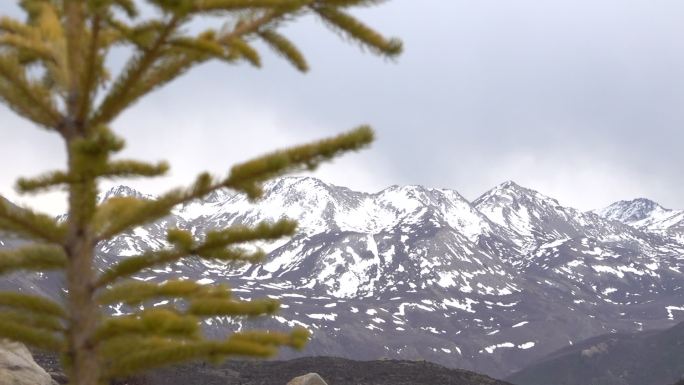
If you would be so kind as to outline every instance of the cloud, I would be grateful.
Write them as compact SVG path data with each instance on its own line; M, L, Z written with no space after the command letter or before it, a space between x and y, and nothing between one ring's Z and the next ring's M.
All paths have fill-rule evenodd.
M501 181L512 179L560 199L565 204L589 209L621 199L644 195L670 207L684 208L682 170L684 133L684 25L680 21L684 3L676 0L514 0L505 2L490 0L395 0L357 14L381 31L404 38L407 52L394 63L358 51L358 47L343 42L312 17L288 25L284 31L307 55L313 71L303 76L272 55L264 54L264 69L256 70L246 66L204 65L176 83L150 96L114 124L131 143L126 155L154 159L169 159L174 167L170 178L138 184L141 189L156 192L190 179L200 169L223 173L231 164L275 148L323 137L369 122L376 128L379 140L370 151L351 155L316 174L334 183L374 192L391 183L454 188L472 199ZM3 138L0 143L1 185L6 187L15 176L63 165L62 148L55 138L41 132L28 133L28 127L5 110L0 110Z

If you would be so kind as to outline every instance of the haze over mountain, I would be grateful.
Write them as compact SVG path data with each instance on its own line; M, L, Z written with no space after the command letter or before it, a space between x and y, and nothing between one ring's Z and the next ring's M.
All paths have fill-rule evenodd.
M311 343L303 353L283 352L285 358L297 355L330 355L361 359L397 358L420 359L503 377L556 350L597 335L669 327L684 319L684 223L676 213L641 200L620 202L597 212L584 212L560 205L556 200L510 181L497 186L471 203L454 190L409 186L393 186L374 194L358 192L310 178L283 178L266 185L264 199L257 204L228 191L218 191L205 199L177 208L173 215L100 245L99 261L101 268L123 257L165 247L164 231L168 226L188 229L201 236L206 230L238 224L249 225L286 216L300 221L299 233L290 240L262 245L270 253L265 264L238 267L191 258L168 267L149 270L136 279L159 281L177 277L229 284L241 298L272 297L283 302L283 309L275 318L256 322L226 319L209 322L207 328L216 333L246 327L284 328L302 324L315 333ZM36 291L55 296L60 292L58 275L13 276L0 282L0 286ZM142 194L122 185L104 194L103 198L125 195L145 198ZM114 313L126 312L121 306L111 308Z

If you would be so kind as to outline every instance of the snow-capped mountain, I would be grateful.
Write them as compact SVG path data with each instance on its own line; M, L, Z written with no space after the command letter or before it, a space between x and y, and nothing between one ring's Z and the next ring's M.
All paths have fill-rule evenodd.
M628 224L633 227L652 232L664 234L684 236L684 210L673 210L664 208L655 202L644 198L640 198L629 201L619 201L605 208L594 211L606 219L618 221Z
M264 199L253 205L243 195L221 190L204 199L177 208L171 216L100 245L102 268L113 260L164 247L164 231L168 226L189 229L199 236L208 230L234 225L252 225L285 217L299 220L299 233L290 240L260 245L270 253L263 265L234 266L191 258L171 266L144 272L137 279L160 281L170 278L187 277L207 283L228 283L241 298L271 297L279 299L284 307L278 316L255 323L224 319L211 322L210 329L216 333L252 325L274 328L304 325L315 333L305 355L334 355L360 359L397 358L426 360L502 377L566 345L607 332L667 327L684 318L684 240L677 233L634 224L656 214L658 207L639 211L619 202L608 209L585 213L559 204L556 200L511 182L502 183L471 203L453 190L427 188L419 186L393 186L374 194L352 191L311 178L283 178L266 185ZM49 293L57 286L50 276L32 277L30 281L19 281L15 275L0 286L17 286ZM125 195L143 197L139 192L122 187L107 192L103 198Z
M130 187L122 185L120 185L112 188L99 196L99 202L103 202L111 198L116 197L131 197L141 199L152 199L155 197L148 194L144 194Z

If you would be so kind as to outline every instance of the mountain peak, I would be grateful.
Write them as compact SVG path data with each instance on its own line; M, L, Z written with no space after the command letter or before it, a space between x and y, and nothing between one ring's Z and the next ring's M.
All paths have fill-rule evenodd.
M104 194L100 194L99 202L103 202L113 197L133 197L141 199L149 199L153 198L153 196L142 193L128 186L124 185L119 185L111 188L106 192Z
M632 200L623 200L616 202L605 208L596 210L595 213L609 220L615 220L626 223L636 222L646 218L656 211L669 211L653 201L645 198L637 198Z
M637 206L646 208L651 209L660 208L664 208L661 206L656 202L646 198L641 197L630 200L623 200L619 202L622 203L627 204L631 206Z
M546 196L532 189L521 186L510 180L496 186L475 200L472 205L491 221L508 230L514 243L524 250L529 250L541 244L561 238L571 238L580 234L583 227L581 213L571 208L561 206L556 199Z
M406 194L424 193L432 190L421 185L391 185L378 193L381 194L392 192L400 192Z
M315 177L303 176L289 176L285 177L279 178L266 183L266 190L282 192L286 190L307 191L312 193L315 191L326 191L330 189L330 185Z
M482 195L473 202L474 206L507 204L516 201L525 201L529 203L550 205L553 206L560 206L557 200L542 194L535 190L522 186L511 180L508 180L496 186Z
M523 189L523 187L516 183L516 182L512 180L508 180L496 186L497 188L502 189Z
M557 202L554 198L549 197L531 188L523 186L519 184L512 180L508 180L496 186L490 191L499 192L499 194L506 194L525 195L539 200L552 201Z

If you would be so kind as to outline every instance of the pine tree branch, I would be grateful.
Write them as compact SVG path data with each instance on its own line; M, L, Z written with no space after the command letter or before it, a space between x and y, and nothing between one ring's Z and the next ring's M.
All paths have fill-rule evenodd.
M265 26L286 15L285 9L279 9L277 10L270 10L263 13L260 17L238 24L231 32L222 35L218 38L221 41L228 44L234 39L243 37L249 34L255 33Z
M171 343L167 346L154 349L134 351L130 354L114 358L107 371L106 377L112 377L129 376L144 371L163 366L201 359L215 359L219 357L237 356L264 357L270 357L276 353L276 349L270 346L266 346L255 343L243 341L217 342L208 341L201 342Z
M33 244L13 250L0 250L0 274L2 274L18 270L30 270L34 271L63 269L67 263L67 257L62 247L58 246L50 245Z
M158 58L163 46L167 40L173 33L181 21L179 17L174 15L166 24L159 34L151 47L140 54L135 58L130 60L126 66L126 69L115 82L113 87L109 94L107 94L92 118L90 124L94 126L111 122L114 118L130 104L128 99L130 90L134 89L137 82L141 80L150 67L152 67Z
M168 163L164 162L153 164L131 160L120 160L110 162L103 165L98 169L94 169L87 175L73 175L60 171L50 172L40 176L32 178L20 178L17 182L17 186L18 190L24 193L34 192L67 185L83 183L94 178L121 178L144 177L151 177L162 176L168 171L169 167Z
M246 193L251 199L258 199L262 193L260 184L275 177L288 173L304 170L311 170L339 155L346 152L359 150L373 142L374 134L370 127L362 126L355 130L332 138L272 153L238 165L233 167L227 179L221 182L221 186L231 188Z
M128 203L131 209L127 210L124 204L120 206L122 210L118 216L109 218L108 222L101 225L97 235L97 242L106 240L135 227L143 225L147 223L153 222L168 215L173 207L178 205L206 195L219 187L211 185L212 181L210 176L206 174L202 174L197 179L194 185L188 189L176 189L166 193L154 200L149 200L131 199Z
M297 69L302 72L307 72L309 69L308 65L304 56L297 48L294 44L282 35L273 30L266 30L259 32L259 35L274 51L287 60Z
M366 7L375 6L388 1L389 0L317 0L317 2L323 5L339 8L358 7Z
M28 38L20 35L10 34L2 34L0 37L0 46L10 47L15 49L25 55L28 53L47 61L54 61L54 56L52 50L45 45L42 41L34 38Z
M165 298L170 298L187 299L196 297L211 298L222 298L227 299L231 297L230 291L227 287L219 285L202 285L190 280L171 280L161 283L130 281L124 282L105 289L95 297L97 301L100 305L108 305L116 303L121 303L132 306L140 304L154 299Z
M166 24L162 21L157 19L149 20L145 20L138 23L129 25L123 21L116 19L113 15L109 14L106 18L107 24L112 30L116 32L117 37L116 42L121 43L127 42L133 45L141 52L148 50L153 45L153 41L165 27Z
M121 278L128 278L139 272L152 267L175 262L183 258L187 255L185 251L172 249L170 250L163 250L148 252L137 256L129 257L111 266L102 273L95 283L95 287L100 288L112 283Z
M387 39L349 14L342 11L335 7L327 6L312 6L311 9L315 12L330 26L338 30L351 39L370 49L377 54L389 57L395 57L401 54L403 47L402 42L397 39Z
M228 246L258 240L273 240L293 235L296 228L296 223L288 220L281 220L275 223L264 222L253 228L238 226L219 231L208 232L203 243L196 245L189 232L173 229L169 230L168 241L176 247L171 249L149 252L142 255L128 258L119 262L104 271L96 283L96 287L103 287L121 278L128 278L139 272L152 267L173 263L187 257L196 256L201 258L229 262L259 262L266 256L262 251L250 252ZM146 290L141 287L135 291L144 296ZM161 286L160 290L180 289L175 286L168 288ZM115 299L120 294L113 294ZM139 212L134 207L133 212ZM107 298L107 294L102 294Z
M106 355L110 362L106 377L128 376L157 367L199 359L218 361L229 356L270 357L277 352L276 348L285 346L300 350L308 340L309 334L306 330L297 327L290 333L284 333L265 331L236 332L224 341L202 341L165 339L161 338L130 339L121 341L106 347Z
M124 141L116 136L105 125L92 128L88 127L88 136L68 139L69 159L69 168L67 172L56 171L33 179L19 180L18 186L21 191L34 191L62 185L66 185L70 193L87 191L88 195L78 198L84 201L89 201L88 216L91 217L96 207L97 195L96 180L101 177L116 176L122 174L129 177L133 167L147 175L163 172L167 167L164 163L156 166L137 162L134 167L130 161L125 161L121 164L115 161L109 162L111 154L120 151L124 145ZM77 209L85 209L84 205L79 205ZM154 173L150 172L151 167L155 169Z
M128 89L125 96L126 100L118 108L122 111L129 106L133 104L146 95L155 90L164 86L185 73L195 65L206 60L207 56L203 53L188 51L180 52L177 50L164 50L157 58L155 62L146 71L135 84Z
M177 37L169 41L169 45L180 50L190 51L194 51L203 55L204 56L209 56L229 61L230 58L227 56L225 47L218 43L214 38L213 33L206 33L206 32L198 37Z
M210 58L206 55L187 55L179 61L177 57L175 63L162 73L148 75L148 71L158 62L158 58L164 53L163 46L168 43L173 32L182 20L175 15L163 29L151 47L127 65L127 69L119 78L110 92L105 98L91 120L91 126L110 122L122 111L141 97L153 90L162 86L183 73L191 67ZM259 62L257 53L244 42L241 37L255 32L263 26L282 16L284 12L280 10L266 12L263 16L240 25L231 32L221 36L217 41L232 47L253 64L258 66Z
M299 327L295 327L289 334L264 330L254 330L238 332L232 334L229 339L231 341L248 341L266 345L277 346L288 346L297 349L303 349L311 334L306 329Z
M36 328L32 326L16 322L9 319L0 318L0 338L4 338L23 343L30 346L50 351L59 352L63 350L65 345L62 339L58 338L53 332Z
M135 0L114 0L113 3L125 13L129 18L133 18L137 16L138 14L138 10L135 4Z
M119 279L132 277L133 275L142 271L153 267L167 265L193 256L192 251L188 251L175 249L168 249L150 252L137 256L129 257L113 265L102 273L95 283L95 288L101 288L114 282ZM195 255L202 258L230 262L247 262L254 263L262 260L265 255L263 252L259 251L251 253L242 250L230 249L208 252L204 255Z
M0 31L8 33L12 33L21 36L26 37L30 37L34 35L33 30L28 26L24 23L15 19L3 15L0 19Z
M202 250L208 250L227 247L232 245L259 240L275 240L294 235L298 224L294 221L282 219L274 223L268 222L262 222L254 227L236 225L223 230L208 231L204 243L199 247L194 250L200 254Z
M4 307L24 311L37 316L43 316L58 317L62 318L66 317L66 313L62 306L53 301L43 297L7 291L0 291L0 307Z
M18 178L16 188L23 193L35 192L37 191L68 184L80 183L82 181L62 171L55 171L31 178Z
M39 316L28 314L18 311L2 311L0 314L0 320L5 320L26 326L49 331L62 333L66 330L63 321L58 318L49 316L42 314Z
M259 357L269 357L274 355L277 351L275 346L244 340L229 340L227 341L203 341L197 342L193 341L181 342L169 341L160 347L147 349L137 349L128 354L113 356L106 374L106 378L127 376L158 367L196 360L217 360L225 357L236 356Z
M59 125L62 120L62 116L58 111L52 99L48 90L34 82L27 79L25 70L16 59L7 55L0 55L0 98L6 102L9 107L22 116L45 128L53 130L59 130Z
M132 334L133 335L120 335L115 337L99 339L98 347L98 351L101 361L106 364L112 360L126 355L133 351L137 352L154 349L172 346L177 346L185 341L181 338L174 338L150 335L144 336Z
M248 251L236 248L226 248L224 249L216 248L205 250L198 250L194 255L204 259L215 261L220 261L226 263L231 263L242 264L247 263L251 264L263 262L266 257L266 253L262 250L258 249L255 251Z
M140 56L130 61L125 72L119 78L94 115L91 121L92 125L110 122L124 109L149 92L166 84L192 67L213 57L230 61L230 56L221 55L214 49L210 53L208 45L193 47L203 49L202 55L191 55L179 61L162 75L147 76L164 55L163 47L171 42L170 36L182 20L179 15L174 15L170 22L164 27L155 41L149 49L144 50ZM195 4L189 13L200 13L215 10L229 10L262 8L267 10L259 17L239 23L233 30L218 37L217 41L231 48L233 55L237 54L256 66L260 66L259 54L246 42L245 37L260 32L262 28L288 15L294 13L308 5L313 6L314 0L270 0L255 1L233 0L206 0ZM332 6L312 8L333 24L344 30L352 37L388 56L394 56L400 52L401 44L396 40L386 40L369 28L349 16L338 11ZM273 33L265 32L265 38L271 46L287 58L301 71L307 68L303 56L297 50L295 46L281 36ZM180 39L170 44L175 46L187 44ZM346 2L345 6L355 5Z
M288 9L297 8L312 2L312 0L196 0L189 12L194 13L201 13L205 14L209 12L226 11L239 11L264 9L283 8Z
M197 339L201 336L200 332L199 319L193 315L182 314L168 309L154 308L155 309L146 310L136 314L109 318L99 326L93 340L97 343L118 338L128 338L132 336L144 337L148 337L152 336L156 337L190 339Z
M120 178L143 177L156 177L165 175L169 169L168 163L163 161L156 164L152 164L133 160L119 160L110 162L102 173L98 174L97 177L111 178L115 177Z
M205 317L226 316L242 316L255 317L273 314L279 310L280 306L278 301L271 299L265 299L246 301L216 298L197 298L190 301L188 309L188 313L192 315Z
M229 58L243 58L252 65L257 68L261 67L261 58L257 50L254 48L244 40L239 38L234 38L224 43L229 47L230 51Z
M66 227L56 221L51 217L44 214L40 214L28 209L18 207L10 204L7 200L0 196L0 229L14 233L21 236L56 244L62 244L66 235Z

